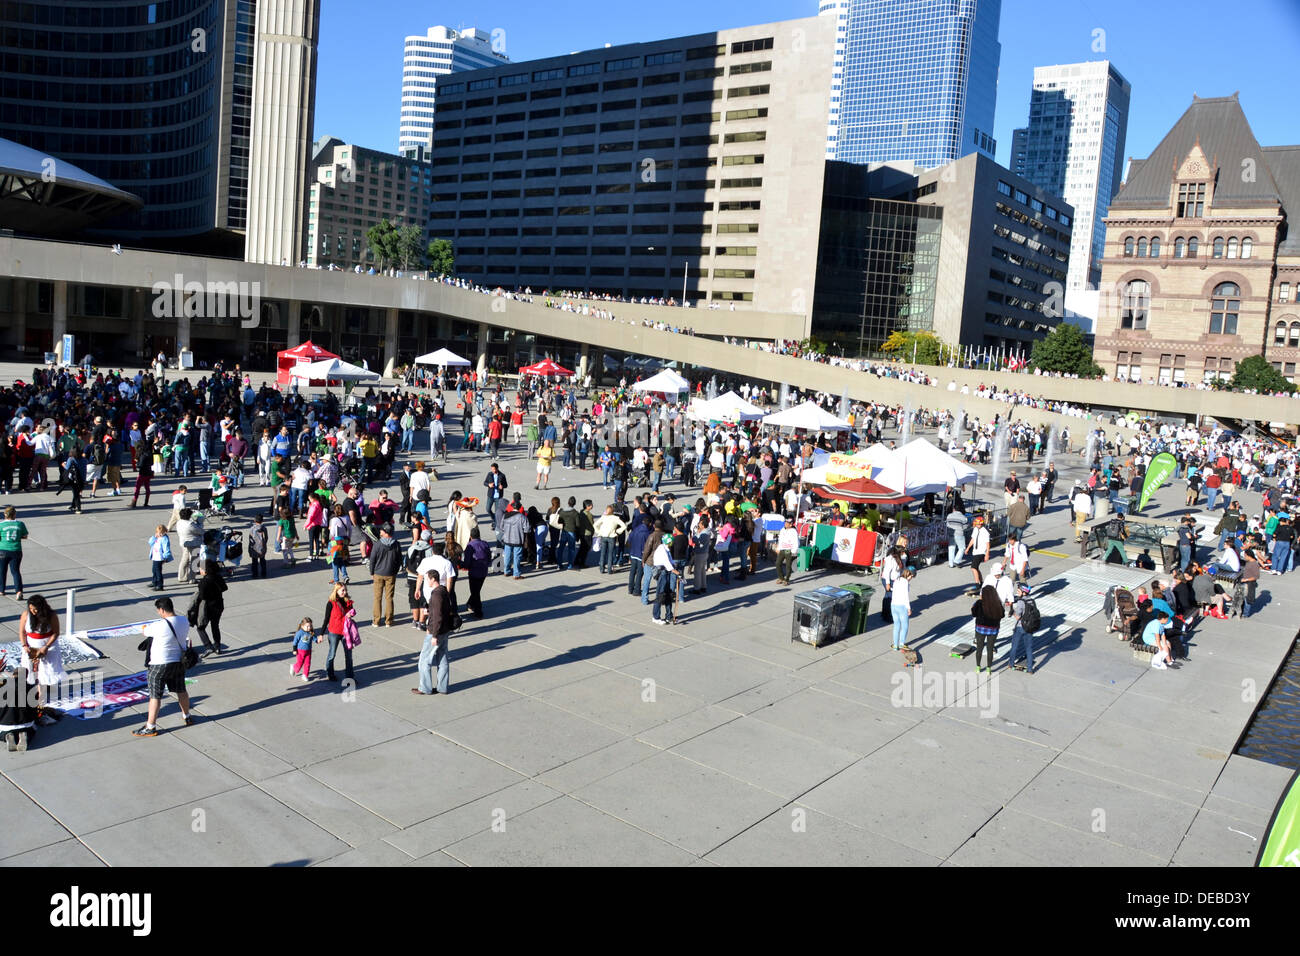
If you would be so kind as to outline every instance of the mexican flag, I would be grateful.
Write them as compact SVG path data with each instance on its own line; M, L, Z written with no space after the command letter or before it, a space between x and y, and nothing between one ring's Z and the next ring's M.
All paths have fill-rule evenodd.
M836 528L834 531L832 560L842 563L860 566L869 566L874 556L877 535L873 532L846 528Z
M836 528L828 524L817 524L812 526L810 539L809 543L813 549L815 555L825 557L832 557L832 550L834 546Z

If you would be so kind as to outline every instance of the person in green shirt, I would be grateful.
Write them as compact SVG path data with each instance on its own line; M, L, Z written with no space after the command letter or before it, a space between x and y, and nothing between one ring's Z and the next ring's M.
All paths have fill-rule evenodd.
M298 537L292 511L287 507L281 507L277 524L278 532L276 546L281 553L287 564L291 565L295 563L293 549Z
M284 455L278 455L271 460L268 471L271 491L270 517L279 518L276 504L279 486L287 480L288 466Z
M868 530L875 531L878 527L882 517L881 513L874 502L870 502L862 518L863 526Z
M12 505L4 510L4 520L0 522L0 596L5 596L8 577L12 574L18 602L23 600L23 584L20 571L22 556L22 540L28 537L28 530L25 524L17 519L17 511Z

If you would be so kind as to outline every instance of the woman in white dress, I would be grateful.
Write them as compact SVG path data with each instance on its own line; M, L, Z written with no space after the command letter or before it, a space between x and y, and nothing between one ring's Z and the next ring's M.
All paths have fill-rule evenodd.
M57 616L43 596L35 595L27 599L27 608L20 617L18 627L22 650L22 667L28 671L28 684L40 684L40 698L42 705L47 705L55 687L67 679L57 641L59 634L59 622Z

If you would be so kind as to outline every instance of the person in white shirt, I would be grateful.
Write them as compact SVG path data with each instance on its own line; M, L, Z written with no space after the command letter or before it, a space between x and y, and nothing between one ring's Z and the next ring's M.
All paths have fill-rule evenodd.
M161 597L154 601L159 620L149 622L141 630L150 640L148 655L147 679L149 698L147 724L132 734L138 737L153 737L158 735L157 720L163 695L167 692L175 692L185 726L193 724L194 720L190 713L190 701L185 682L185 670L181 656L188 645L189 623L186 618L175 615L173 603L170 597Z
M976 590L982 586L983 580L980 571L981 564L988 560L991 544L991 536L985 525L984 516L976 516L973 521L973 528L970 540L964 552L970 555L972 571L975 582Z
M655 624L664 625L677 622L673 601L677 590L675 577L678 573L672 559L670 547L672 539L671 534L664 534L653 555L653 566L658 579L655 601L653 605L652 616ZM673 621L667 620L671 612ZM661 607L665 608L661 617Z
M424 468L425 463L417 460L415 468L410 475L410 500L414 502L419 500L419 495L421 491L429 492L431 485L430 475Z
M1027 546L1014 536L1008 539L1006 546L1006 563L1009 567L1011 576L1018 580L1026 580L1029 573L1029 555Z
M910 616L910 581L913 575L910 569L903 567L893 581L891 593L892 597L891 612L893 623L893 650L901 650L906 647Z
M1083 528L1084 524L1092 514L1093 508L1092 496L1080 483L1076 482L1072 503L1075 516L1076 543L1082 540Z
M793 518L787 517L783 528L778 535L776 568L778 572L778 581L788 587L791 583L791 578L795 565L795 560L799 545L799 537ZM796 494L793 488L787 491L787 497L791 494Z
M425 577L430 570L436 570L439 575L440 583L447 589L453 611L457 610L457 604L453 588L456 576L456 571L451 561L445 557L445 546L443 542L435 542L432 551L417 567L417 577Z

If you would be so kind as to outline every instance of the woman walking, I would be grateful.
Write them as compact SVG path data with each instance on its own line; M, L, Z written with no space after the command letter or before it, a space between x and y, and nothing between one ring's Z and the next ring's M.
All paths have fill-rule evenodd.
M132 501L128 507L134 508L138 506L138 501L141 489L143 488L145 497L145 507L149 506L150 491L153 474L153 460L154 452L152 440L148 438L142 438L139 447L139 453L137 467L137 477Z
M345 678L355 682L352 649L344 640L345 627L349 618L355 617L355 609L349 594L346 582L337 582L333 585L322 620L329 646L329 652L326 663L327 677L330 681L338 681L334 668L334 662L340 645L344 646Z
M692 559L694 575L692 593L699 594L706 594L706 583L707 573L714 537L710 516L706 513L701 513L692 541L694 548Z
M976 645L975 656L977 673L982 669L991 671L995 647L1005 609L1002 600L993 584L988 582L982 588L979 595L972 608L976 634ZM980 661L986 647L987 649L987 667L981 668Z
M224 610L224 593L228 588L220 573L219 565L214 560L205 560L201 566L193 608L193 622L205 647L201 655L205 657L211 654L219 655L224 649L221 643L220 619ZM207 629L210 625L212 630L212 640L208 637Z

